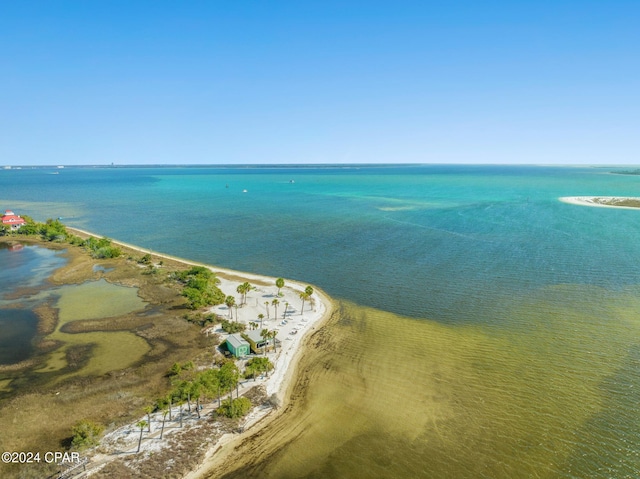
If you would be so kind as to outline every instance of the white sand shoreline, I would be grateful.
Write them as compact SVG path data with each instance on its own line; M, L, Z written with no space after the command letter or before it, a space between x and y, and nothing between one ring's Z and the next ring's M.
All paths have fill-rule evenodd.
M575 205L584 206L607 208L630 209L638 211L639 207L620 204L615 204L618 203L628 201L638 201L640 206L640 197L627 197L605 196L571 196L569 197L559 197L558 199L562 202Z
M277 352L270 352L268 356L275 367L268 378L244 381L240 389L241 393L257 385L263 384L268 395L276 394L283 405L287 402L287 397L294 375L294 371L309 334L329 318L333 307L331 299L322 291L314 287L313 306L308 300L304 305L304 311L300 311L301 301L299 293L304 291L307 285L300 282L285 279L285 286L277 297L278 288L274 285L276 278L217 267L164 254L112 239L112 243L142 253L192 266L205 266L217 274L220 281L220 289L227 295L236 296L236 301L241 301L236 289L241 282L248 281L257 288L247 295L246 305L233 311L234 319L237 312L239 322L259 322L258 314L264 314L264 328L278 330L277 338L280 342ZM198 467L184 477L188 479L201 478L215 461L215 453L224 445L253 433L257 424L264 425L270 421L266 419L275 409L256 407L249 414L241 425L244 431L240 434L225 434L209 447L204 459ZM133 433L137 429L134 423L119 428L105 436L103 443L111 444L111 453L94 455L86 468L89 476L114 459L120 456L124 450L135 452L137 445L137 434ZM164 445L160 442L152 440L147 441L143 440L140 454L157 450ZM224 317L229 313L225 305L210 307L210 311ZM93 233L73 227L66 227L71 232L96 237L102 237ZM274 309L271 303L276 297L280 303L278 307L278 319L274 318ZM285 303L289 303L285 325L283 318ZM224 342L225 336L220 329L214 332L221 335ZM266 301L270 303L268 321ZM215 409L210 405L203 413ZM165 430L165 435L171 434L170 430Z

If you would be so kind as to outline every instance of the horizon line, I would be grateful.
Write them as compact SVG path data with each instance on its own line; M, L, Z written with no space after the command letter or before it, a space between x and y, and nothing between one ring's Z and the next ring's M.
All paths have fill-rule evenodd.
M184 163L150 163L130 164L126 163L120 164L115 163L61 164L39 164L35 165L25 164L5 165L0 167L0 171L19 169L33 169L96 168L151 168L155 167L182 168L272 168L303 168L326 167L405 167L428 166L511 166L516 167L520 166L537 167L580 167L611 168L640 166L640 163L599 164L593 163L586 163L582 164L572 163L563 164L557 163L467 163L463 162L449 163L414 162L392 163L348 163L343 163Z

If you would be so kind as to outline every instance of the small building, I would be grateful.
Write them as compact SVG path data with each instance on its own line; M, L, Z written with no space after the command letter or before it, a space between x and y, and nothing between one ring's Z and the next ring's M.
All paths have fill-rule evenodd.
M16 230L26 223L26 221L18 215L15 215L13 211L9 210L6 210L4 215L0 218L3 225L8 226L13 230Z
M252 351L256 354L259 354L263 353L271 347L275 348L276 345L280 343L280 341L273 337L263 338L260 330L251 330L244 333L243 336L249 343ZM271 334L275 331L270 331Z
M250 351L250 344L239 334L230 334L226 340L227 348L234 356L239 357L243 357L249 355Z
M251 330L245 333L246 337L255 344L255 348L259 350L271 344L271 340L263 338L261 334L261 330L255 329L257 330Z

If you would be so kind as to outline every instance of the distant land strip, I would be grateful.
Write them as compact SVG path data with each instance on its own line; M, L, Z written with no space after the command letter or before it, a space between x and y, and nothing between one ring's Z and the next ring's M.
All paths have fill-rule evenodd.
M559 200L563 202L577 205L597 207L608 207L617 208L636 209L640 208L640 197L626 197L604 196L573 196L571 197L560 197Z

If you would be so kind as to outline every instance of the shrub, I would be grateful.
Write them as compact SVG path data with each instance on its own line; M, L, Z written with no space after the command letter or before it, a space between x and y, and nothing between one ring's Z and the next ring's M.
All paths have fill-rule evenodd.
M151 263L151 255L149 254L145 254L145 255L141 257L138 261L138 263L146 265L150 265Z
M99 437L103 431L103 427L100 425L88 420L80 420L72 429L72 447L75 449L82 449L94 446L99 443Z
M221 304L225 298L225 294L216 286L219 282L214 273L205 267L199 266L195 266L188 270L176 273L174 277L185 285L182 295L187 298L187 304L190 309L198 309L207 306Z
M252 406L250 400L244 397L231 400L228 399L223 401L220 407L216 410L217 414L230 418L239 418L245 416L250 410Z
M246 325L242 323L235 322L231 322L227 320L222 319L221 322L221 326L223 330L227 333L231 334L241 332L245 330L246 329Z

